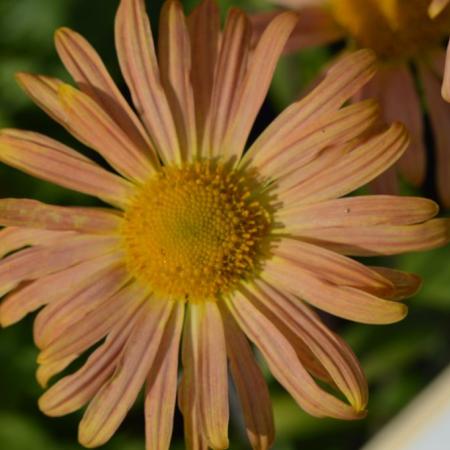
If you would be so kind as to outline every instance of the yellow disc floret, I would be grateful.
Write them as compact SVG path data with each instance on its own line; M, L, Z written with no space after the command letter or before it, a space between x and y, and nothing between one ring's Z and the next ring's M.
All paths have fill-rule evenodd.
M358 46L370 48L374 50L380 58L387 60L406 59L422 54L423 52L440 44L443 39L448 37L450 30L450 8L448 7L434 20L428 16L428 10L431 0L329 0L331 11L336 20L351 36Z
M248 175L220 164L204 161L180 167L165 167L142 187L132 201L125 213L122 231L129 269L140 280L146 282L153 291L169 299L180 299L198 301L217 298L232 289L239 281L247 278L257 269L271 225L271 215L264 203L261 190Z

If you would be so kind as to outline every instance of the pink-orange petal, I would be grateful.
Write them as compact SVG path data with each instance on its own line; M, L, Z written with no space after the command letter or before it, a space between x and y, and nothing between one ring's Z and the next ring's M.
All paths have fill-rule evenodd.
M64 84L61 80L51 77L20 72L16 74L16 80L20 86L32 100L52 118L59 123L63 123L65 116L64 110L58 99L58 90L60 86Z
M431 2L428 9L428 13L430 17L434 19L435 18L443 11L450 2L450 0L431 0Z
M382 225L351 227L328 227L305 230L299 232L299 238L347 255L360 256L389 255L432 249L446 245L450 240L450 219L433 219L424 223L411 225Z
M394 291L389 295L389 299L398 300L402 300L410 297L416 294L420 289L422 285L422 279L418 275L384 267L370 267L370 268L389 280L394 286Z
M75 137L97 152L120 173L131 180L144 183L155 170L155 166L150 159L150 153L147 147L141 148L137 147L124 131L118 127L108 114L88 95L67 84L62 84L58 89L57 95L65 113L65 117L62 123Z
M2 258L9 253L20 249L27 246L38 245L42 246L51 245L55 242L59 241L63 236L71 237L74 233L66 232L51 231L45 230L24 228L8 227L2 229L0 232L0 258Z
M261 370L255 360L253 352L245 336L239 328L225 307L220 310L224 319L226 343L231 372L239 397L244 416L247 434L253 450L266 450L270 449L273 443L275 435L273 414L268 387Z
M183 155L183 160L190 160L197 155L197 141L196 122L193 90L191 80L191 47L189 34L185 16L181 3L177 0L169 0L163 3L160 16L158 47L158 58L162 82L166 92L168 101L174 118Z
M39 401L39 408L46 414L50 416L62 416L75 411L83 406L94 397L97 392L111 376L118 363L125 345L134 329L136 323L142 315L142 311L138 311L133 317L125 316L121 322L115 326L103 344L91 354L84 365L76 372L63 378L42 395ZM38 370L38 379L41 385L45 385L49 377L45 372L39 374Z
M0 132L0 161L29 174L64 187L97 197L109 203L123 208L134 193L134 186L122 178L105 170L79 153L52 139L37 133L19 130L5 129Z
M159 370L150 372L146 383L145 410L146 450L169 450L173 426L173 419L176 401L178 368L179 350L180 339L184 316L184 312L185 306L183 302L179 302L175 305L172 317L168 323L166 332L162 340L158 358L162 361L159 366Z
M121 0L115 22L115 34L116 46L121 70L132 95L133 101L150 136L153 145L164 162L180 162L182 158L180 146L173 117L171 113L165 92L161 84L159 71L149 19L145 11L145 4L143 0Z
M0 324L3 326L8 326L19 321L27 314L46 304L48 304L65 297L70 297L84 287L93 278L99 277L109 270L120 261L120 256L110 252L109 254L90 259L71 266L67 268L62 266L59 271L42 277L12 292L4 299L0 305Z
M273 315L274 321L279 320L282 327L286 327L307 346L329 374L335 385L345 396L355 410L359 412L365 409L368 399L368 389L367 382L356 357L348 345L322 323L318 316L298 299L291 295L282 292L262 281L258 281L255 288L248 288L262 307L264 307L268 316Z
M393 290L393 285L378 273L371 270L365 265L347 257L338 254L321 247L294 239L285 239L280 241L272 251L274 258L277 258L277 264L290 270L297 268L314 273L321 279L339 286L349 286L364 290L368 292L376 293L385 295Z
M438 192L444 206L450 207L450 129L448 126L450 119L450 106L441 96L441 81L425 63L419 64L419 73L422 80L424 91L428 105L429 115L434 136L437 161L436 165L437 175L437 182Z
M321 151L332 145L340 145L357 138L372 127L379 117L379 108L376 102L370 100L355 104L323 116L306 126L297 128L292 134L286 135L283 141L279 142L275 148L262 148L255 153L254 148L245 159L250 159L252 165L258 167L260 173L265 176L277 179L281 189L286 189L297 182L296 176L306 164L312 161Z
M38 370L38 381L45 386L52 377L63 370L85 351L94 345L115 329L125 319L131 320L143 301L142 292L130 285L111 297L105 299L102 303L96 302L96 310L82 314L78 317L72 317L65 323L56 323L59 328L60 333L55 332L52 336L58 336L38 355L38 362L40 366Z
M245 76L238 91L235 103L231 114L232 118L221 145L220 154L240 158L243 151L255 119L267 93L277 63L286 42L297 22L298 18L296 14L287 12L279 15L266 27L251 56Z
M195 106L197 130L197 134L199 145L199 149L202 148L204 134L205 124L210 111L210 105L214 82L214 75L219 51L220 23L219 8L214 0L202 0L193 10L187 19L191 43L191 53L192 61L191 78L195 101Z
M133 142L137 148L147 149L152 162L157 164L157 158L152 149L150 141L145 130L136 115L120 92L94 48L79 33L64 27L57 30L55 34L55 43L58 53L66 68L78 85L80 89L94 99L126 134Z
M178 391L178 406L183 416L185 445L187 450L208 450L208 444L204 436L203 430L203 426L200 415L199 406L198 387L195 374L196 366L196 359L198 359L198 350L195 344L194 335L193 324L189 317L189 309L184 324L181 355L183 369Z
M397 322L403 319L407 312L407 307L401 303L385 300L362 290L351 287L336 285L321 278L321 274L311 272L305 268L284 263L280 264L277 260L272 260L266 263L261 277L276 287L299 297L314 306L336 316L362 323L373 324L387 324Z
M399 121L405 125L409 131L411 140L410 146L399 161L399 169L403 176L411 183L419 187L424 181L426 173L426 152L424 138L424 130L421 103L416 88L414 79L408 67L403 65L395 69L392 69L385 74L385 81L381 95L380 102L383 108L384 116L387 122ZM402 98L401 103L396 99Z
M255 142L249 150L257 154L259 150L277 148L279 143L284 141L286 137L296 132L300 127L304 127L307 122L314 120L318 117L336 110L362 87L366 82L372 78L376 70L374 53L369 50L360 50L344 57L335 63L328 71L323 81L309 94L301 100L294 103L284 110L266 129Z
M231 123L233 106L237 100L237 95L247 68L250 46L250 24L246 15L240 10L233 8L228 11L218 56L216 72L211 97L211 102L208 120L206 126L203 153L215 156L220 155L224 136Z
M307 205L301 205L285 208L279 212L279 218L291 234L301 233L302 229L312 229L318 227L353 227L379 225L404 225L418 223L431 219L438 213L439 207L434 201L418 197L407 197L379 195L373 196L367 195L328 200L323 202Z
M304 2L297 0L288 2L279 1L273 2L290 9L295 10L299 12L299 20L285 47L284 52L288 53L305 48L325 45L338 40L344 36L344 31L338 26L336 22L326 9L322 7L318 7L320 2L315 2L311 1L303 5ZM256 41L271 20L278 12L265 12L252 15L251 18L253 29L253 40Z
M87 408L79 425L79 440L81 444L89 448L101 445L108 441L117 429L132 406L147 377L150 370L158 370L158 367L154 367L155 358L170 315L173 310L173 303L165 300L160 300L153 297L143 305L142 313L130 336L116 369L109 381L99 390Z
M450 102L450 45L448 45L447 48L445 60L445 65L444 69L443 80L441 90L442 97L443 97L445 101Z
M286 337L255 305L251 293L243 288L242 292L237 292L233 299L227 299L226 303L233 316L246 335L252 340L262 353L267 362L272 373L305 411L314 416L321 417L326 416L349 420L361 418L365 414L355 412L352 407L320 388L307 372L298 359L294 349Z
M208 450L209 448L206 440L201 433L201 428L200 419L197 402L195 400L195 394L191 381L192 380L191 369L187 369L184 365L183 374L179 383L178 396L178 402L179 408L183 415L184 429L184 435L185 445L187 450Z
M409 141L407 132L403 125L395 123L388 130L372 138L344 156L334 165L324 170L320 175L313 179L306 180L287 193L281 193L280 200L290 203L309 204L343 196L362 186L376 177L399 159L408 146Z
M65 207L50 205L34 200L26 199L5 198L0 200L0 224L4 226L16 226L61 231L75 231L96 234L111 233L116 231L120 225L121 221L120 215L116 214L113 210L95 208Z
M114 252L118 244L118 238L106 236L82 235L78 236L73 236L66 241L62 236L61 241L50 247L34 247L20 251L9 256L0 261L0 296L18 286L21 282L33 280L65 269L77 263L110 253Z
M229 417L226 348L223 321L216 302L207 302L190 304L188 309L189 331L193 334L189 337L192 345L189 350L193 359L194 375L194 382L196 386L196 393L198 400L198 408L205 438L209 446L218 450L228 448L228 423Z
M98 320L98 316L102 315L99 309L108 310L111 306L102 306L104 302L115 303L115 297L130 279L130 276L123 265L118 264L104 271L100 276L92 277L83 283L78 290L67 296L61 295L59 299L50 303L40 311L34 323L34 336L36 344L42 350L37 362L42 363L52 358L59 352L66 352L71 342L83 339L83 336L78 334L81 328L89 327L89 322ZM73 332L77 335L77 339L72 339ZM121 303L120 299L117 303Z

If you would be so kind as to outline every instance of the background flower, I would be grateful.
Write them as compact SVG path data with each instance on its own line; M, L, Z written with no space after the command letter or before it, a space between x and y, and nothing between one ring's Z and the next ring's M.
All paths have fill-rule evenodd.
M282 0L274 3L286 8L299 11L301 19L285 50L292 51L337 42L345 42L348 49L369 47L373 49L379 58L379 68L377 76L363 88L356 98L375 98L381 103L385 121L398 120L406 124L411 133L410 147L398 164L397 168L402 177L415 186L422 186L426 178L428 162L436 160L436 185L442 204L450 207L450 156L448 130L444 125L450 118L450 109L441 98L439 90L443 78L445 55L443 43L449 36L450 22L450 12L446 2L435 2L431 5L429 0L416 0L412 2L400 2L396 0ZM398 193L397 173L394 169L382 175L373 185L377 193ZM429 159L425 145L425 123L423 119L421 95L422 91L433 135L435 154ZM262 30L271 13L255 15L254 20ZM431 11L433 18L429 17Z

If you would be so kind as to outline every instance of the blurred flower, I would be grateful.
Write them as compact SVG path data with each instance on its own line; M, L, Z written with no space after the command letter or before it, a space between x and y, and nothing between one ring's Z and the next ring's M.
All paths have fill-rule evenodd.
M435 140L437 166L437 189L444 205L450 208L450 128L442 125L450 121L450 108L438 94L443 75L445 52L441 42L450 35L450 10L447 0L412 0L408 2L396 0L274 0L276 4L300 11L300 20L289 41L286 50L291 51L311 46L326 44L346 39L349 48L372 48L379 58L378 73L358 94L357 100L364 98L375 98L380 102L385 120L389 122L397 120L403 122L411 133L410 147L399 161L397 169L406 180L417 187L424 182L426 174L426 155L420 97L414 79L416 73L423 86ZM396 170L389 170L372 184L376 193L394 193L398 191ZM252 17L257 30L262 30L273 13L265 13Z
M103 444L114 434L144 384L147 449L169 449L177 388L179 344L182 336L182 375L178 392L188 449L228 448L228 398L227 357L243 410L249 439L254 450L270 448L274 434L269 392L246 336L260 349L275 377L305 410L315 416L355 419L365 416L367 384L352 350L336 335L327 329L307 303L337 316L366 323L390 323L403 319L407 307L398 301L413 294L421 284L416 276L385 268L365 266L344 255L385 255L441 246L449 240L449 220L433 219L438 207L430 200L407 197L372 196L337 199L379 175L399 158L409 142L405 129L399 123L369 138L367 132L378 119L378 107L370 100L340 109L374 74L374 55L363 49L337 62L314 91L285 110L243 154L254 121L264 99L278 59L297 19L293 13L280 14L270 23L252 52L250 20L239 10L231 9L221 34L218 10L212 1L203 1L186 20L178 1L165 2L161 15L157 58L143 0L121 0L116 20L116 44L120 65L139 116L126 103L94 49L78 34L66 28L56 32L56 47L63 62L81 90L53 78L19 73L19 82L35 102L77 138L103 156L111 171L64 145L38 133L8 129L0 133L0 160L39 178L97 197L113 207L87 208L54 206L27 199L0 200L1 237L0 292L7 295L0 308L0 323L6 327L45 304L35 320L34 339L40 349L38 379L42 385L101 340L80 370L59 380L40 398L39 407L50 416L64 415L89 404L79 427L79 441L88 448ZM348 403L317 385L315 377L342 393Z
M431 18L434 18L440 14L450 2L450 0L431 0L428 10L428 12Z

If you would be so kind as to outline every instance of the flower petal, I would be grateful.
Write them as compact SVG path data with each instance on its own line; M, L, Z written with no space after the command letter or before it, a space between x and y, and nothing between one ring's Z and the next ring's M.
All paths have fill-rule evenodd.
M19 72L16 75L16 80L20 86L32 100L52 118L59 123L63 123L65 118L65 112L58 98L58 90L64 83L58 79L50 77Z
M202 148L202 144L206 120L209 114L214 81L214 76L218 55L220 32L220 23L219 8L214 0L202 0L192 11L187 20L190 35L192 64L191 73L191 78L195 101L195 106L197 129L197 135L199 143L199 148Z
M80 328L89 327L89 322L97 320L97 316L103 313L97 311L104 302L114 303L114 298L129 280L130 276L122 265L115 265L102 273L84 282L77 290L66 296L62 295L57 300L52 302L40 311L34 323L34 336L36 344L42 351L38 358L38 363L44 363L53 357L56 353L65 351L69 343L73 343L72 334L77 335L77 340L82 339L84 335L78 335ZM111 306L103 306L103 310L109 309ZM103 326L98 323L98 327Z
M154 366L155 358L170 316L174 306L172 302L157 299L153 297L144 304L142 313L129 339L114 373L108 382L103 386L90 403L84 414L79 427L79 442L86 447L93 447L101 445L108 441L117 429L134 402L147 377L150 369L156 370L160 368Z
M192 384L192 367L188 367L188 365L183 363L183 374L179 385L178 398L179 408L183 415L185 445L187 450L207 450L210 448L202 434L202 429L198 407L198 403L195 397L194 387ZM186 341L183 336L183 348Z
M79 140L97 151L118 171L130 179L145 180L154 169L150 158L151 154L147 147L141 148L136 147L126 134L91 97L63 82L47 77L21 73L16 76L22 87L33 99L37 104L62 125L74 136Z
M286 42L297 22L298 16L290 11L279 15L267 26L252 54L245 77L240 85L231 115L232 119L223 140L219 154L234 157L240 158L244 148L255 119L267 93L277 63Z
M119 215L114 213L114 210L95 208L65 207L44 204L38 201L27 199L20 199L8 198L6 199L0 199L0 224L4 226L19 226L33 228L41 228L49 230L66 231L64 230L98 234L115 232L121 223L121 219Z
M180 146L177 137L176 128L164 90L161 84L160 77L149 20L145 11L145 4L143 0L121 0L117 13L115 25L116 45L120 66L132 96L133 102L140 114L152 141L154 147L164 162L180 162L182 158Z
M11 166L34 176L83 193L97 197L111 204L123 207L134 193L133 185L121 178L107 171L75 151L54 140L36 133L18 130L6 129L0 131L0 160Z
M183 415L185 444L187 450L208 450L209 447L204 436L203 430L204 428L201 420L199 408L199 399L197 391L199 386L196 382L195 372L196 368L196 359L193 355L198 356L198 350L195 345L194 336L195 332L192 327L192 322L189 317L189 309L184 325L181 356L183 369L178 391L178 406Z
M161 78L175 122L184 159L189 161L197 155L197 141L193 90L191 82L191 44L186 21L182 6L178 0L167 0L162 7L160 17L158 51Z
M341 39L344 35L343 31L325 8L306 5L306 6L301 5L298 0L295 0L288 5L278 1L275 3L285 6L289 9L299 11L299 19L297 25L289 38L283 52L288 53L300 50L305 48L326 45ZM258 38L271 20L279 12L264 12L250 16L253 28L254 40Z
M450 219L434 219L420 224L406 225L381 225L354 227L327 227L304 230L299 233L300 238L317 245L324 246L334 251L348 255L359 256L390 255L436 248L446 245L450 240Z
M445 60L445 67L443 77L443 81L441 89L441 94L445 101L450 102L450 45L448 45Z
M255 305L252 294L245 290L237 293L233 299L227 299L226 303L236 321L248 337L252 340L262 353L267 362L272 373L304 410L313 416L322 417L326 416L348 420L360 418L363 414L355 412L353 408L320 388L307 372L299 361L294 349L289 341L283 334Z
M314 7L318 7L322 8L326 7L328 0L274 0L272 4L285 7L291 9L298 9L302 11L306 8L314 6Z
M65 269L80 262L88 260L105 254L114 252L118 243L117 238L111 237L103 237L97 236L81 235L72 237L66 241L62 237L60 242L51 247L34 247L20 251L3 259L0 263L0 296L17 287L20 282L37 279L42 277Z
M287 204L294 203L309 204L343 196L362 186L373 179L397 161L408 146L408 137L406 129L400 124L393 124L387 131L370 139L342 157L336 164L324 170L318 177L299 184L287 193L279 194L280 200Z
M211 97L211 103L209 117L205 134L208 139L204 141L203 154L217 156L221 154L223 140L232 120L233 107L236 103L240 87L247 69L250 46L251 29L247 16L239 9L231 8L228 13L221 41L220 51L218 57L215 77Z
M368 81L372 78L376 70L374 53L369 50L360 50L344 57L336 62L328 71L323 81L309 94L301 100L294 103L284 110L263 132L247 152L251 156L270 149L280 148L280 143L284 147L286 137L295 134L300 127L304 127L308 122L316 119L317 117L337 110Z
M380 101L383 108L384 115L387 122L399 121L406 125L411 137L411 142L409 147L403 156L399 161L399 168L403 176L411 183L419 187L424 181L426 173L426 153L424 139L424 129L420 99L418 95L412 74L407 66L403 65L389 71L385 75L385 83ZM403 100L401 102L397 101L399 97Z
M122 175L132 180L143 183L154 172L156 163L150 160L151 154L147 148L138 148L127 135L92 98L82 92L67 84L62 84L58 90L58 97L64 109L65 117L63 124L71 134L91 148L95 150Z
M438 213L439 207L434 201L418 197L392 196L379 195L373 196L366 195L328 200L320 203L283 208L277 215L289 233L296 234L305 229L313 229L317 227L354 227L380 225L405 225L423 222L432 218Z
M277 264L282 267L288 270L295 270L296 267L302 270L307 270L311 273L316 274L318 278L338 286L343 286L352 287L380 295L385 295L393 290L393 285L378 273L371 270L363 264L341 255L321 247L297 240L283 238L272 251L273 258L277 258Z
M0 230L0 258L2 258L9 253L20 249L24 247L36 245L42 246L49 245L51 246L55 241L58 241L64 236L68 237L73 236L73 233L67 232L50 231L44 230L12 227L8 227Z
M370 182L368 188L371 193L379 195L400 195L399 190L399 186L398 173L395 164L385 171L376 178Z
M396 300L402 300L413 296L420 290L422 283L421 278L417 275L388 268L382 267L370 267L370 269L377 272L385 278L391 281L394 286L394 292L389 295L389 299Z
M256 288L248 288L255 298L266 310L265 315L269 317L273 315L276 320L280 321L281 327L286 327L300 339L308 347L330 375L336 386L345 396L357 413L363 411L367 405L368 397L368 389L367 382L356 357L348 345L335 334L331 332L311 310L298 299L289 294L285 294L264 282L256 281Z
M446 7L449 4L450 0L431 0L431 2L429 6L428 11L429 16L433 19L437 17Z
M99 293L103 297L103 302L95 302L95 309L75 317L76 312L65 322L54 320L50 322L50 326L57 326L59 333L48 333L48 344L38 357L39 368L38 373L38 380L42 385L46 386L51 377L65 369L68 365L84 352L106 336L126 318L130 319L134 316L144 300L142 290L136 289L131 284L109 298L104 291Z
M296 193L296 187L313 180L320 176L322 172L334 166L347 154L355 149L356 145L353 142L340 145L333 145L326 148L319 152L312 161L299 164L299 169L284 177L283 180L276 180L274 186L279 198L283 197L284 201L283 204L284 208L290 208L295 207ZM293 195L291 197L291 191Z
M402 320L407 312L407 308L404 304L384 300L361 290L351 287L336 285L319 277L321 273L314 273L305 268L292 264L281 264L274 259L266 263L261 277L272 285L283 289L322 310L339 317L367 324L387 324Z
M422 80L425 94L428 105L429 114L432 127L434 134L437 162L436 166L437 174L437 183L438 191L443 203L445 207L450 207L450 128L448 125L450 122L450 105L443 100L441 96L441 85L440 81L425 64L419 64L419 71Z
M112 79L101 59L95 50L81 35L70 29L65 27L57 30L55 37L56 48L60 57L66 68L78 85L80 89L94 99L134 143L137 148L147 149L153 163L157 163L157 157L152 153L151 144L146 132L136 115L130 107Z
M91 354L84 365L74 374L64 377L48 390L39 400L39 408L46 414L50 416L62 416L75 411L83 406L94 397L97 392L113 373L121 356L126 343L133 332L136 324L142 316L142 308L131 317L127 316L118 324L114 328L109 334L104 343ZM45 385L47 376L43 376L40 380L41 385Z
M338 111L327 114L319 118L305 127L301 127L285 137L284 142L277 145L276 150L265 148L261 149L255 154L249 155L246 159L250 159L252 165L257 167L261 175L271 178L278 178L280 187L285 189L291 184L295 184L295 174L301 171L302 167L313 160L319 153L327 147L345 143L359 137L366 131L372 127L379 118L379 108L376 102L370 100L346 107Z
M158 358L162 361L155 364L160 366L158 371L151 371L147 379L145 400L146 450L169 450L173 426L173 418L176 401L178 368L179 348L181 332L183 323L185 306L183 302L176 303L174 312L161 343Z
M229 417L228 400L228 390L226 350L223 321L219 310L215 302L193 303L189 305L187 319L190 323L188 329L191 334L187 342L191 344L186 351L191 355L193 367L193 382L196 387L196 394L198 401L198 409L205 439L210 447L217 449L228 449L228 421Z
M112 267L120 261L120 256L114 253L110 253L103 256L93 258L67 268L61 267L61 270L39 278L35 281L13 292L4 299L0 306L0 324L5 327L17 322L29 313L37 309L41 306L66 297L70 297L79 290L83 288L92 278L101 277L105 271L109 271Z
M251 445L254 450L268 450L273 444L275 432L272 407L268 388L261 370L255 360L253 352L247 340L225 307L221 309L224 320L225 335L227 346L227 351L230 362L230 367L233 378L240 400L243 411L247 432Z

